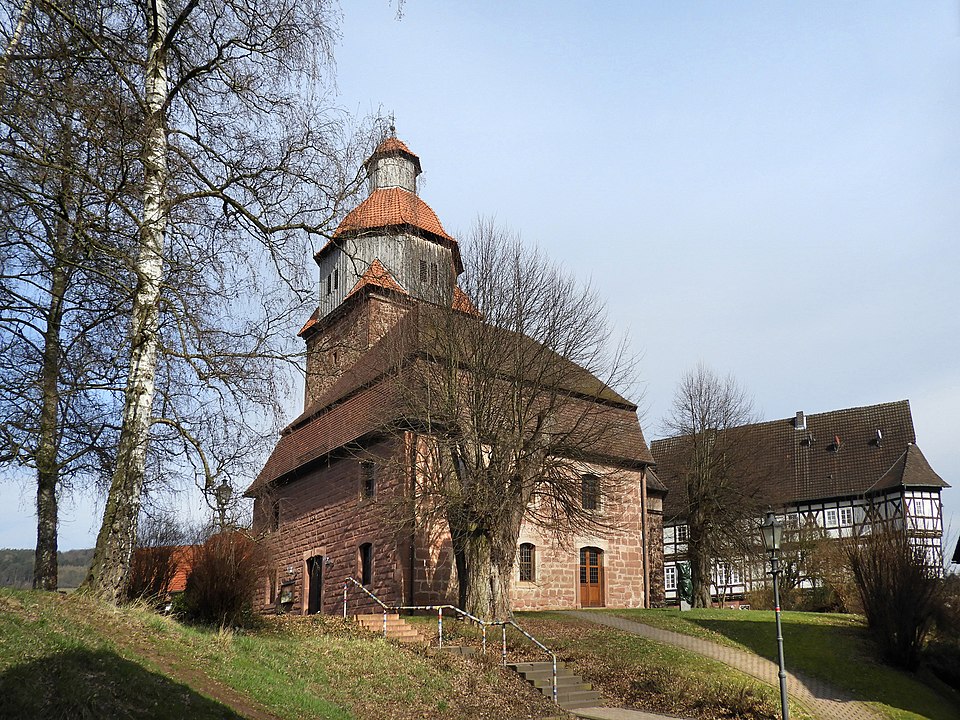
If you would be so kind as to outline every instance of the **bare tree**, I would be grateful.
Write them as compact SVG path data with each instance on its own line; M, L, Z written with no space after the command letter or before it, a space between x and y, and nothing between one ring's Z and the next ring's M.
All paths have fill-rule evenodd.
M0 178L0 413L4 420L0 434L0 459L7 465L32 468L36 471L38 528L33 587L54 590L57 586L57 497L72 480L102 474L111 460L114 435L110 417L115 406L119 370L115 343L126 294L120 283L124 275L117 255L133 223L122 212L122 201L131 199L132 185L124 170L132 141L122 121L126 110L104 78L110 75L105 61L88 62L89 44L71 28L53 20L49 13L28 3L16 17L4 16L0 31L5 41L2 70L0 128L3 138ZM114 266L111 278L104 275L103 266ZM97 17L84 14L84 20L93 26Z
M904 529L891 524L877 524L873 526L870 533L843 540L848 562L854 578L870 631L877 643L886 662L910 670L915 670L919 664L923 648L943 603L944 585L940 576L941 569L937 563L931 563L923 547L913 543Z
M211 427L201 411L205 407L246 420L238 406L252 398L278 402L271 383L263 383L264 364L286 355L283 321L306 293L301 272L308 233L320 233L338 213L345 191L360 183L343 168L355 167L350 120L326 104L321 79L335 30L334 4L327 2L200 2L189 0L143 4L114 0L100 25L90 25L81 11L86 5L43 4L46 12L84 37L94 58L108 64L113 74L106 83L127 99L140 147L134 170L141 192L124 210L136 220L138 234L130 265L133 274L131 323L125 346L129 353L116 462L87 588L115 602L121 598L136 537L136 521L148 472L148 451L158 419L155 410L158 385L166 388L159 428L177 435L203 470L205 487L216 478L215 464L202 456L208 440L229 432L222 420L213 436L203 436L197 430ZM188 379L199 390L192 395L180 384Z
M748 424L753 422L752 400L732 376L721 378L701 364L683 376L675 392L672 406L663 423L664 431L673 437L679 462L673 470L684 492L684 517L689 529L687 543L694 607L709 607L711 602L711 568L714 560L742 556L751 550L744 543L745 535L741 530L746 520L755 514L758 483L755 459L759 454L751 445Z
M603 528L616 521L616 498L626 477L616 441L632 423L639 435L635 406L613 390L630 380L633 368L618 347L613 347L603 307L595 292L549 261L539 250L526 247L516 238L497 229L489 222L480 222L464 249L463 290L476 306L454 300L452 308L422 304L402 324L413 336L402 337L399 391L405 426L419 429L415 518L428 524L439 521L448 525L457 569L461 607L483 618L508 616L512 575L521 524L526 520L566 538L574 529ZM584 502L584 481L591 483L591 502Z

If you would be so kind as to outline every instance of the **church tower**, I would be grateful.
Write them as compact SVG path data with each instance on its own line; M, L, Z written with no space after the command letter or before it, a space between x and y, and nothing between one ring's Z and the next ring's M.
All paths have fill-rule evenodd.
M421 172L420 158L396 137L393 127L390 134L364 163L369 196L344 218L327 244L315 256L320 275L318 307L300 333L307 344L307 378L305 408L311 405L417 301L449 306L461 306L466 299L456 286L457 277L463 270L458 244L445 230L434 212L417 194L417 178Z

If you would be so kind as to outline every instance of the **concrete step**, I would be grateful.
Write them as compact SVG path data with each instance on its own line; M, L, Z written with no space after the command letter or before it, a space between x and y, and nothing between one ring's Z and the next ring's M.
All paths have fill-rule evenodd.
M409 625L396 614L388 614L386 625L386 638L408 644L421 643L425 640L418 630ZM374 614L355 615L354 620L362 627L371 632L382 635L384 631L384 615L380 614Z
M579 690L592 690L592 685L584 681L578 676L563 676L558 674L557 681L558 692L562 692L564 689ZM532 683L535 687L544 689L547 692L552 692L552 678L547 678L532 680L527 676L527 681Z
M582 677L567 669L564 663L557 662L557 695L556 699L560 707L566 710L597 706L602 703L602 697L600 693L592 689L592 685L584 681ZM553 699L553 662L527 662L508 665L529 682L547 698Z
M565 710L571 711L580 708L592 708L600 706L601 701L597 700L584 700L582 701L574 701L560 702L559 706Z
M469 657L476 654L476 649L469 646L445 645L442 649L442 651L447 653Z
M540 671L552 672L553 664L550 660L543 662L525 662L509 664L507 666L521 674ZM558 671L566 666L563 661L558 661L556 664Z
M362 622L366 619L370 619L374 618L378 620L382 623L383 617L383 613L368 613L364 614L357 614L352 617L354 621ZM399 614L395 613L387 613L387 617L388 623L391 619L395 621L400 619Z

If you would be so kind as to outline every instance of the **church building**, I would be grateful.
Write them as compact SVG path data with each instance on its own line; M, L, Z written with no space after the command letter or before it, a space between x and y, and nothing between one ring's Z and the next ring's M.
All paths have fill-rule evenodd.
M284 429L263 470L245 494L254 499L254 528L272 557L259 593L264 611L302 613L339 612L345 578L352 577L391 607L456 602L458 576L447 525L439 520L412 522L401 511L415 506L419 486L431 469L422 451L430 443L429 430L397 410L397 338L417 333L421 313L437 307L480 323L480 313L456 282L464 270L459 245L416 191L421 168L419 157L391 133L364 163L369 194L341 223L328 242L315 256L320 278L318 307L300 331L307 352L304 412ZM594 606L647 607L663 600L662 509L666 489L648 469L654 462L636 415L636 405L607 388L598 396L577 399L581 406L604 418L608 429L587 461L577 502L607 518L600 527L559 534L535 523L531 512L521 528L513 571L511 600L513 609L573 608ZM596 480L609 470L620 478L615 495L599 493ZM598 383L596 378L575 365L581 376Z

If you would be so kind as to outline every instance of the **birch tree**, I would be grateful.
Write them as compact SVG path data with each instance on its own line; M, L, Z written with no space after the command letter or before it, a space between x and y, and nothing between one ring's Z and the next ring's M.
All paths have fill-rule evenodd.
M145 4L119 0L98 6L109 22L101 28L85 24L75 5L45 4L60 21L77 29L114 72L111 83L129 98L138 125L140 197L130 208L139 229L130 268L133 275L130 326L126 343L129 352L116 461L86 589L115 602L121 599L136 538L137 519L146 480L151 431L157 424L177 433L192 451L203 453L201 443L177 417L157 417L155 402L165 338L174 338L167 355L199 388L220 384L213 392L226 400L236 399L251 383L233 382L223 374L232 367L252 367L257 357L280 358L281 321L306 293L301 273L309 234L322 233L357 180L343 169L359 165L352 156L350 119L329 107L321 87L337 22L333 5L325 1L235 2L231 0L154 0ZM186 307L181 285L170 284L171 272L189 268L194 287L206 287L209 307ZM167 409L186 402L189 394L178 389L164 401ZM234 328L194 320L205 313L208 321L237 321ZM219 356L205 355L201 349L216 346ZM239 331L248 326L258 330L249 338ZM223 358L234 359L223 371L218 369ZM178 304L187 314L173 317Z

